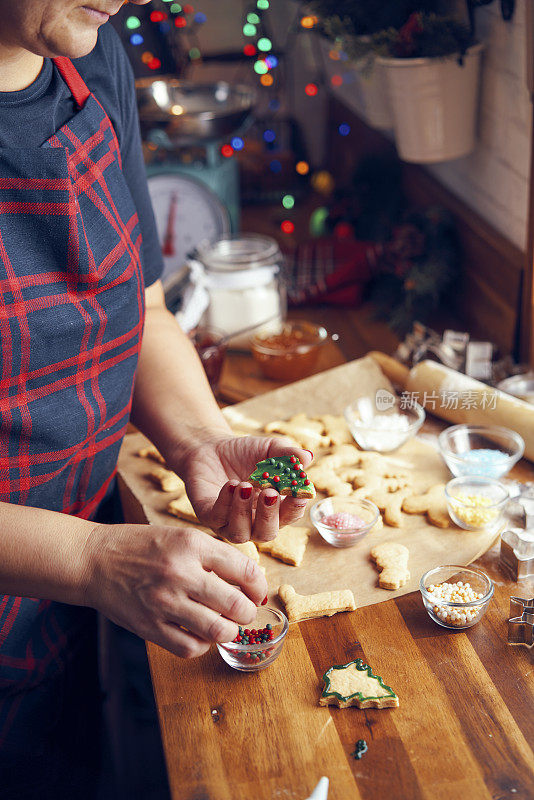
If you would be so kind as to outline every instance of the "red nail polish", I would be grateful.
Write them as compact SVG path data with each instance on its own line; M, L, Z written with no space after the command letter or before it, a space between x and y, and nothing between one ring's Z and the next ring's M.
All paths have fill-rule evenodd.
M264 596L266 597L262 600L261 604L262 606L266 604L268 600L268 596Z
M236 485L230 484L228 488L228 489L231 495L232 494L234 493L236 488L237 488Z
M312 451L308 449L306 449L306 452L309 452L313 460L314 455Z
M252 493L252 488L251 486L249 487L242 487L240 490L240 495L243 500L246 500L250 498Z
M276 495L272 496L266 496L264 500L266 506L272 506L276 503L277 497Z

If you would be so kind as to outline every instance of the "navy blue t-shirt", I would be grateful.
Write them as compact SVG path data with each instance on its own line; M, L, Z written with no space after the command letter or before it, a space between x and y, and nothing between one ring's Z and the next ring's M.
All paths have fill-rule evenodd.
M73 60L74 65L87 85L102 105L110 118L117 134L121 153L123 172L137 210L143 239L142 252L143 273L147 287L159 278L163 269L162 255L146 181L146 175L142 154L134 84L133 71L117 34L109 23L99 29L98 41L93 51L85 57ZM26 89L15 92L0 92L0 147L17 148L39 147L76 113L75 104L68 88L50 59L45 59L42 70L36 80Z

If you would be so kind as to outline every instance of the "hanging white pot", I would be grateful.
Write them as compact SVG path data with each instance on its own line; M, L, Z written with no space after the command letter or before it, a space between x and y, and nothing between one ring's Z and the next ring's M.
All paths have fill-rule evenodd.
M471 152L475 147L480 73L480 60L483 44L478 44L469 48L463 59L463 64L459 64L457 55L441 58L419 58L409 59L377 57L377 62L383 69L386 77L393 114L395 138L399 156L404 161L418 163L435 163L458 158Z
M343 50L336 47L335 42L321 37L321 47L325 72L329 87L333 94L345 105L361 117L373 128L386 130L393 128L393 118L389 100L385 71L376 61L375 56L371 54L361 59L352 60L346 57Z

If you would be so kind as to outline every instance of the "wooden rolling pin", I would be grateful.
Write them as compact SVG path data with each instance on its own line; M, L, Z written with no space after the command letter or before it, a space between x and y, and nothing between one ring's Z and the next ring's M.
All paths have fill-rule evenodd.
M521 435L525 442L525 456L534 462L534 406L510 395L433 361L422 361L410 370L391 357L377 351L369 353L379 365L386 376L396 385L403 390L414 394L414 398L429 411L437 416L453 423L465 423L485 425L499 425L512 429ZM458 403L454 402L454 393L458 393Z

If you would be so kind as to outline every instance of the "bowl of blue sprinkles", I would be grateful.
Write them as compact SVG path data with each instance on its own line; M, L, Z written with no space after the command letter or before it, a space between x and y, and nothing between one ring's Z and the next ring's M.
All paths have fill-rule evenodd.
M451 472L456 476L474 475L495 479L499 479L506 475L522 456L524 451L524 442L521 436L514 431L503 427L463 424L446 428L438 437L440 452Z

